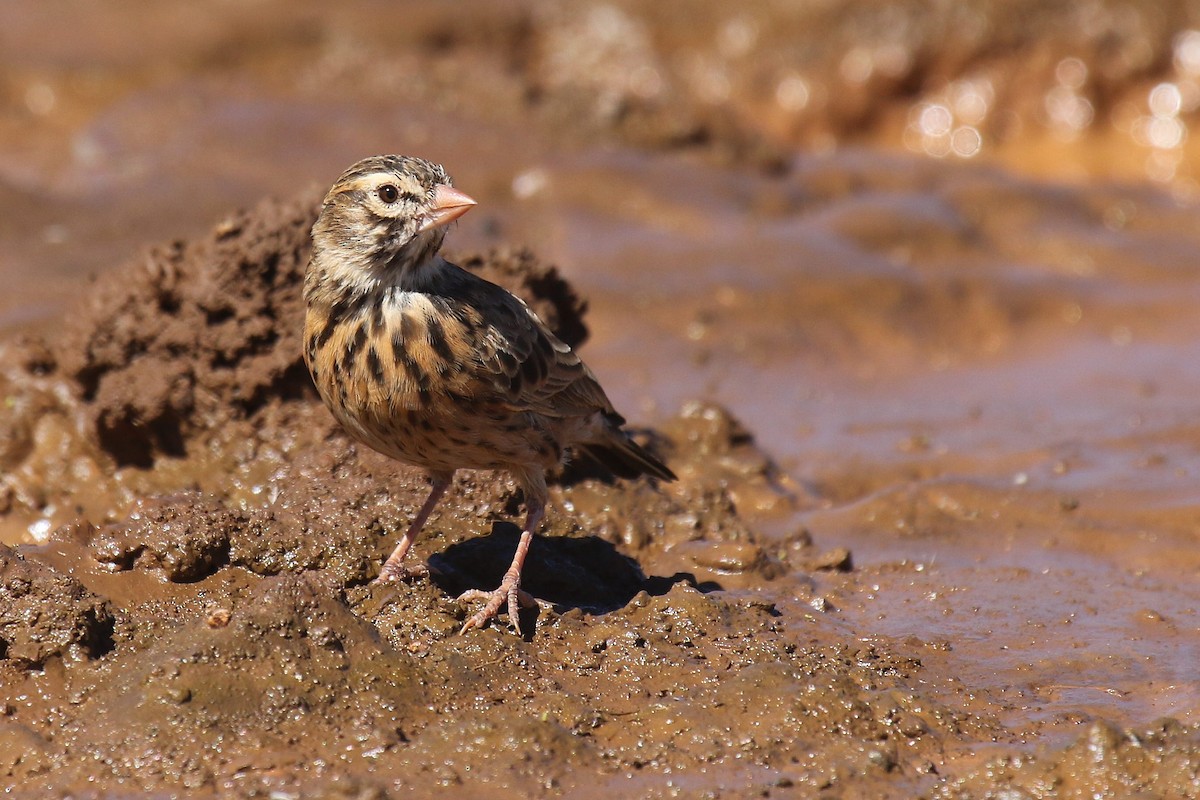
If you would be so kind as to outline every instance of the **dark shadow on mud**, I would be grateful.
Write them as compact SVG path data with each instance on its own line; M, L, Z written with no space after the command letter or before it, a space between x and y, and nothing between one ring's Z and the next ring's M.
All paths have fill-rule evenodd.
M594 536L578 538L536 536L533 541L523 569L522 587L536 598L554 606L557 611L579 608L594 614L607 613L625 607L641 590L655 596L664 594L675 584L683 582L703 592L721 590L722 586L712 581L699 582L689 573L646 577L635 560L623 555L610 543ZM498 585L511 561L520 535L520 527L508 522L494 522L491 534L452 545L429 559L431 579L441 589L454 597L469 589L489 589Z

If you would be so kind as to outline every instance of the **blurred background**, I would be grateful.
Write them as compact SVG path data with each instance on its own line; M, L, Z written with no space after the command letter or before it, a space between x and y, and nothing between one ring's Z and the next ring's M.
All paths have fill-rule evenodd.
M972 687L991 687L1027 730L1076 725L1082 709L1130 720L1169 714L1200 721L1194 678L1200 497L1199 159L1193 129L1200 114L1200 2L1063 1L538 2L514 0L326 3L308 0L176 3L5 0L0 18L0 329L47 328L90 281L151 244L200 235L234 208L327 188L347 165L371 153L398 152L440 160L479 204L449 237L451 251L524 244L559 267L591 302L585 356L632 421L654 424L697 396L726 404L797 479L798 507L764 514L763 528L849 548L868 581L835 601L855 635L954 639L954 647L922 658ZM1019 683L1032 668L1040 684Z
M197 233L230 207L332 181L343 167L367 153L404 151L444 160L462 184L486 201L467 235L526 240L545 255L569 262L574 252L562 239L565 209L589 203L616 207L650 199L634 180L647 162L686 154L717 185L723 168L781 178L815 155L853 148L956 162L985 162L1050 180L1146 180L1187 198L1197 194L1197 147L1188 135L1200 104L1200 4L1185 2L765 2L555 3L471 0L453 3L356 2L334 9L320 2L93 3L7 0L0 8L0 271L7 291L0 301L0 327L45 318L82 275L130 256L139 244ZM737 204L768 214L789 202L757 184ZM622 177L605 179L616 161Z

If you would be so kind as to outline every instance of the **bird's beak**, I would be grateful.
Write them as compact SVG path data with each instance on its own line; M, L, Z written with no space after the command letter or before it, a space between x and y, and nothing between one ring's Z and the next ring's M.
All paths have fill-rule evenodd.
M418 231L423 232L446 225L464 214L478 203L473 198L451 186L440 184L434 190L433 206Z

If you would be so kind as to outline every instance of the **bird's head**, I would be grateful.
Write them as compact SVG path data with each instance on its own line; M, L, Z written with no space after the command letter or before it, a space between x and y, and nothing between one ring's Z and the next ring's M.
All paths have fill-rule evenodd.
M351 166L337 181L325 196L320 214L313 228L313 264L343 284L364 285L381 281L405 283L407 278L415 279L420 268L435 261L450 222L465 214L477 201L453 187L451 179L442 166L417 157L386 155L367 158Z

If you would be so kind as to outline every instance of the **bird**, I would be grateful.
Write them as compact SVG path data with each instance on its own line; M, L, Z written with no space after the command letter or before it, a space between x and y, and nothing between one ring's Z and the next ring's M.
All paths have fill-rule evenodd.
M586 458L604 465L617 478L677 479L664 463L634 441L591 369L522 300L502 288L446 260L439 254L449 226L478 203L457 188L443 166L415 156L381 155L363 159L345 170L326 194L311 232L312 249L304 280L305 317L302 354L320 397L347 433L356 440L400 462L424 469L431 491L380 570L377 581L392 582L429 574L427 568L403 563L410 549L459 469L506 470L522 490L526 516L512 561L495 591L470 590L458 598L465 603L483 601L482 607L465 621L459 633L485 626L505 605L513 630L520 636L519 609L535 602L521 587L523 564L548 502L547 472L573 458Z

